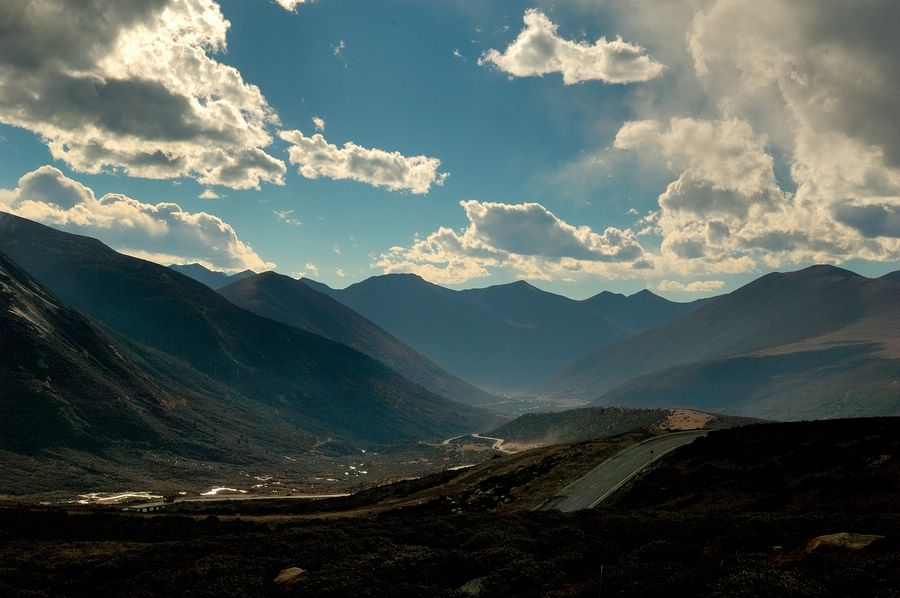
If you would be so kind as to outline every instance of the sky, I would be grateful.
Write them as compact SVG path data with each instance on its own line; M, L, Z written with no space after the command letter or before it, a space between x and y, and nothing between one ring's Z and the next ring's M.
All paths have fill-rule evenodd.
M549 291L580 299L604 290L631 293L647 288L679 301L728 292L767 272L830 262L873 277L900 268L900 61L900 5L893 0L502 0L87 0L83 2L8 0L0 4L0 209L96 238L125 253L166 264L198 262L223 272L274 269L341 288L374 275L407 271L456 289L526 280Z

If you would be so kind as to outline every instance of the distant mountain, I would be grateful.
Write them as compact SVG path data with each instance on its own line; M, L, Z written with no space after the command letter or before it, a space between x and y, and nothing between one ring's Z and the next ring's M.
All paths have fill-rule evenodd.
M605 291L580 302L582 308L590 311L623 329L632 335L655 328L694 310L712 299L702 299L687 303L672 302L647 290L643 290L629 296Z
M181 265L175 264L168 266L173 270L190 277L215 290L234 282L257 274L251 270L247 270L231 275L222 272L210 270L200 264L195 263L193 264Z
M17 217L0 213L0 249L68 304L135 341L177 357L203 373L276 411L287 421L308 432L333 434L364 443L396 442L440 437L481 428L492 419L487 413L442 398L409 381L382 364L354 350L305 331L266 319L241 309L202 284L165 267L117 253L95 239L69 234Z
M706 304L694 312L658 328L597 351L539 386L537 392L590 400L599 397L597 405L668 406L690 407L770 418L824 417L893 412L892 402L900 390L900 373L896 361L900 356L900 293L896 284L886 280L864 278L846 270L828 266L815 266L794 273L772 273Z
M447 372L356 312L329 296L318 291L306 280L298 280L273 272L267 272L239 280L219 289L219 293L236 305L267 318L300 328L353 348L383 363L409 379L442 396L468 404L485 404L495 402L500 399L478 389Z
M167 356L134 345L94 323L60 301L0 253L0 445L0 450L27 455L56 454L68 449L96 456L107 450L106 459L116 459L129 449L167 450L188 458L217 461L245 462L248 456L264 454L264 450L309 445L313 438L298 438L295 428L270 415L270 410L252 409L245 398ZM236 448L235 440L245 433L249 440ZM265 435L252 434L255 430L265 430Z
M696 305L673 303L647 292L629 297L619 295L608 301L591 299L578 301L543 291L525 282L461 291L446 289L410 274L392 274L370 278L342 290L335 290L313 282L315 289L330 295L364 316L457 376L489 390L506 392L524 389L593 350L691 311ZM655 305L645 299L648 295L656 299Z

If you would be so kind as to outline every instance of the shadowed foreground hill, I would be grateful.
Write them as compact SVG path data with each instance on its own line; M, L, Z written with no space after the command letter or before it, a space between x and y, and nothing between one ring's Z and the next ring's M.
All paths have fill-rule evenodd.
M182 359L199 371L278 412L288 422L312 433L333 434L361 442L395 442L439 437L483 428L490 418L485 412L444 399L409 381L387 367L347 347L240 309L201 283L156 264L121 255L96 240L70 234L0 212L0 249L68 304L135 341Z
M356 311L455 375L488 390L505 391L522 390L596 349L661 324L695 309L699 303L673 303L646 291L628 297L611 293L602 293L590 299L579 301L543 291L523 281L479 289L456 291L435 285L413 274L391 274L373 277L342 290L334 290L320 283L308 281L313 288L329 295Z
M170 356L136 345L94 323L58 300L0 253L0 446L1 492L25 494L70 488L86 489L99 484L123 484L151 478L144 454L152 453L158 462L167 458L240 466L255 461L271 461L266 454L307 450L317 439L302 433L261 405L210 379Z
M465 382L443 370L438 366L354 311L327 295L315 290L304 282L273 272L266 272L233 282L219 289L219 293L233 303L258 315L296 327L351 347L385 364L410 380L442 396L468 404L488 404L499 399Z
M254 517L255 504L245 504L239 517L129 514L12 506L0 509L0 563L0 592L5 595L390 596L668 596L845 598L895 596L900 585L900 513L897 456L899 432L896 420L860 420L749 427L716 432L670 454L602 507L574 513L505 511L493 501L470 502L453 493L378 514L327 513L320 517ZM521 467L522 453L485 464L501 471L473 485L481 498L512 477L534 475L536 467ZM871 535L874 541L855 550L821 543L821 537L844 533ZM290 585L275 583L280 572L293 566L305 570ZM572 455L584 446L559 447L560 453ZM556 461L557 455L546 454L537 464Z
M869 279L832 266L815 266L797 272L769 274L666 325L608 347L554 376L538 388L544 393L598 400L597 405L628 405L640 407L676 406L778 419L884 414L895 413L900 396L898 360L900 356L900 285L885 279Z

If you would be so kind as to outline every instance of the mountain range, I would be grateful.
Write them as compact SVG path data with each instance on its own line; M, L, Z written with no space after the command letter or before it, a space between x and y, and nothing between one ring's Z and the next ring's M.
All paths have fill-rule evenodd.
M169 268L196 280L215 290L219 289L233 282L256 275L254 271L248 269L237 273L231 274L208 269L200 264L195 263L191 264L171 264Z
M814 266L793 273L771 273L672 322L600 350L561 371L537 387L537 393L593 400L595 405L680 406L777 419L900 413L900 285L895 274L873 280L833 266Z
M873 279L831 266L814 266L796 272L768 274L727 295L688 304L673 303L646 291L628 297L605 292L580 302L519 283L455 292L410 275L380 275L338 291L311 280L297 280L272 272L232 276L217 292L196 280L202 267L178 271L116 252L94 239L68 233L0 212L0 398L0 450L32 455L41 451L155 447L193 458L235 462L287 445L304 450L329 437L364 445L412 442L489 429L503 420L478 407L497 399L472 383L500 389L526 388L543 399L648 409L682 408L769 419L790 419L900 414L900 272ZM239 452L234 451L234 437L247 439Z
M479 289L457 291L438 286L411 274L391 274L373 277L342 290L332 289L323 284L303 279L313 288L332 297L356 311L450 372L480 387L493 392L513 392L527 389L563 367L599 348L662 324L694 310L704 302L674 303L645 290L630 297L606 292L582 301L543 291L523 281Z
M303 281L273 272L266 272L239 279L219 289L219 293L236 305L262 316L321 336L355 349L383 363L412 381L440 395L469 404L489 404L499 399L450 374L359 314L327 295L317 291Z
M791 419L900 413L900 292L900 272L872 279L836 267L820 265L795 272L768 274L727 295L686 304L672 303L646 290L627 297L605 292L580 302L539 290L524 282L458 292L431 284L414 275L377 276L339 291L308 279L298 281L353 308L464 380L507 391L538 380L524 391L548 403L661 408L683 407L766 419Z
M480 429L497 419L486 412L445 399L408 380L386 366L350 348L311 333L264 318L240 308L202 284L168 268L117 253L97 240L63 232L17 217L0 212L0 250L64 303L132 342L164 354L254 402L304 433L339 437L362 443L402 442L440 437ZM265 428L255 432L264 436Z

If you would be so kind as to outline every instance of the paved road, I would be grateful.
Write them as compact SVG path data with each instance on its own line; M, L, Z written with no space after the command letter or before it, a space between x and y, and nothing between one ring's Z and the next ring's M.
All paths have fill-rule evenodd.
M557 495L542 506L542 510L556 510L567 512L594 507L613 493L656 459L707 434L706 429L697 431L681 432L653 438L624 450L599 465L584 476L559 491Z

